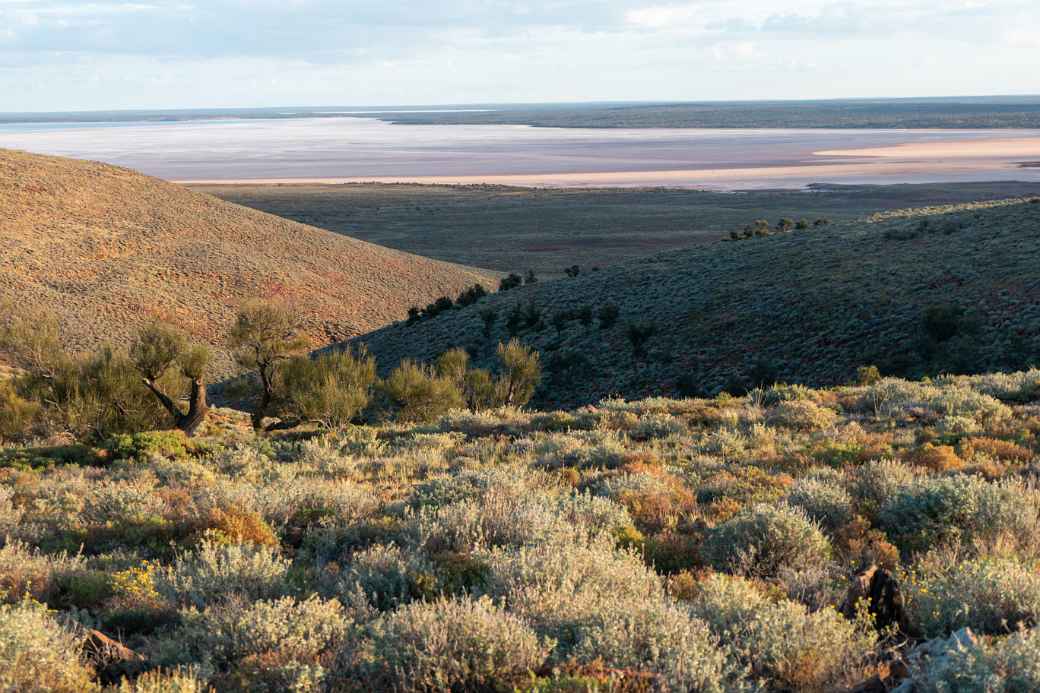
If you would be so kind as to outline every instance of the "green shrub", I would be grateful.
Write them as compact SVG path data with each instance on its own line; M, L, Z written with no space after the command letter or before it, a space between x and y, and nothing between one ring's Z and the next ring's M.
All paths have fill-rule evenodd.
M514 339L506 344L499 344L497 352L501 370L498 380L498 401L507 406L521 407L529 402L541 380L542 372L539 353Z
M616 304L609 303L602 306L597 313L597 317L599 321L599 325L601 329L610 329L616 322L620 314L620 310Z
M83 659L81 647L82 635L59 624L45 607L35 602L25 601L12 605L0 605L0 691L23 692L83 693L100 690L93 680L93 672Z
M280 414L299 420L316 422L326 428L338 428L350 423L367 407L377 379L375 359L366 352L352 353L348 351L326 352L314 358L304 356L291 359L282 368L280 376L283 401Z
M27 437L32 433L41 411L41 404L23 398L17 391L14 383L9 380L0 379L0 442L19 440Z
M775 506L758 504L709 531L702 548L702 557L718 570L739 574L763 577L776 577L782 569L799 567L828 560L831 553L830 544L817 525L811 521L803 510L785 505Z
M167 431L155 431L116 435L106 441L105 446L113 459L124 459L139 462L147 461L155 457L161 457L174 459L187 456L191 445L190 441L181 431L171 430Z
M924 557L913 566L903 581L907 612L913 623L926 637L943 637L964 627L970 627L973 631L990 634L1004 634L1024 625L1034 625L1040 621L1040 576L1034 566L1024 564L1012 558L989 557L966 559L950 551L937 551Z
M523 284L523 277L515 273L511 273L500 280L499 291L505 291L519 287Z
M897 492L913 483L917 477L913 470L901 462L893 460L872 461L851 471L848 485L849 491L855 502L857 512L869 518L874 518L880 510Z
M417 691L476 690L509 689L529 679L545 660L551 645L543 642L521 620L497 607L488 599L449 599L432 602L408 604L370 624L366 640L356 653L355 666L358 677L364 685L375 690Z
M383 383L382 387L390 402L396 419L403 422L430 422L446 414L450 411L464 407L462 394L451 380L436 374L429 368L406 359L397 367Z

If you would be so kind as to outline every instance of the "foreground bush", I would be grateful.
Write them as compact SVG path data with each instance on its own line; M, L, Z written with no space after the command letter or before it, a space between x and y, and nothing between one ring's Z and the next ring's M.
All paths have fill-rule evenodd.
M1040 493L1015 482L992 483L975 476L957 475L948 477L922 479L901 488L881 506L878 518L879 525L903 551L918 551L948 543L974 544L1007 541L1026 549L1032 547L1040 525Z
M286 576L291 563L278 557L271 548L252 544L224 544L205 539L194 553L179 555L174 565L159 572L156 578L156 590L174 603L203 608L210 604L235 597L252 600L279 597L287 591Z
M810 520L804 510L785 505L775 506L759 504L741 513L710 531L702 547L702 556L707 563L718 570L737 574L764 577L775 577L785 568L794 569L827 561L831 553L830 544L817 525Z
M628 612L610 612L595 619L582 633L572 655L577 661L585 663L601 662L612 668L651 672L657 675L659 689L721 693L728 691L743 672L728 659L726 650L704 622L694 618L679 607L660 602L647 608L636 608Z
M433 602L410 604L386 615L369 626L366 639L355 654L354 668L357 679L372 690L423 691L510 689L528 679L544 662L551 646L543 642L520 620L496 607L487 599L450 599Z
M1002 692L1011 693L1028 693L1040 689L1040 629L1032 628L999 640L979 641L972 636L929 643L929 656L912 661L911 684L913 693L951 693L955 692L976 693Z
M772 601L744 578L716 575L702 581L690 603L691 613L706 622L739 661L749 667L754 678L764 679L772 690L827 691L839 689L841 685L854 683L862 677L873 651L876 639L845 619L831 607L811 613L805 606L786 600Z
M0 691L78 693L99 690L93 679L93 670L83 661L81 648L82 636L58 623L45 607L37 603L24 601L14 605L0 605Z
M966 626L976 632L990 634L1005 634L1022 626L1040 623L1040 575L1034 566L1026 565L1012 558L988 558L967 559L950 551L939 551L925 557L915 565L904 582L907 611L913 625L927 637L943 637Z

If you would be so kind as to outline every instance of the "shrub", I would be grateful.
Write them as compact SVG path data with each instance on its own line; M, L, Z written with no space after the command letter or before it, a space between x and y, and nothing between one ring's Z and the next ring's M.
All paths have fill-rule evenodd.
M817 525L810 520L802 509L785 505L777 506L758 504L744 511L710 531L702 547L702 557L711 565L719 570L740 574L774 578L783 568L794 568L827 560L831 552L830 544Z
M60 625L43 605L28 600L12 605L0 605L0 679L0 691L45 691L57 693L81 693L99 690L93 679L93 671L82 659L81 635Z
M365 685L377 690L418 691L510 689L528 679L544 662L551 645L542 642L521 620L497 607L488 599L449 599L426 603L412 603L386 615L370 625L366 641L357 652L355 665L358 677Z
M951 339L970 327L970 322L965 309L959 306L946 304L927 307L923 316L924 329L927 335L931 340L940 343Z
M452 410L464 407L462 395L451 380L437 375L430 369L405 359L383 383L382 387L390 402L397 420L405 422L431 422Z
M435 596L436 587L431 565L418 551L405 552L395 545L377 544L355 554L339 580L338 589L339 593L349 593L358 587L374 607L381 610L389 610L418 599Z
M324 657L340 650L351 626L340 602L333 600L325 601L315 597L302 601L285 597L277 600L245 603L235 601L208 607L202 611L192 609L181 611L182 625L173 635L170 646L189 649L194 660L210 660L223 669L233 668L244 660L268 655L268 659L246 663L252 671L250 690L256 690L261 682L267 684L262 688L278 690L285 678L292 678L293 669L301 665L310 667L310 678L320 680L324 673L321 665ZM256 671L257 664L261 664L261 671Z
M901 462L892 460L883 460L868 463L855 469L850 473L849 490L860 513L871 518L875 517L883 505L889 501L897 492L913 483L916 478L914 471Z
M771 690L824 691L838 690L862 679L875 643L874 637L862 631L831 608L810 612L805 606L786 600L771 602L747 580L715 574L703 581L689 603L691 613L709 624L712 630L742 663L750 667L752 676L765 680Z
M507 344L499 344L497 352L501 365L501 372L498 382L498 399L503 405L521 407L530 401L541 379L541 367L539 353L513 339Z
M964 462L951 446L926 444L910 454L910 461L917 466L936 472L956 471L964 467Z
M16 602L28 597L38 601L52 601L58 596L61 577L84 571L86 562L79 556L70 557L65 554L50 556L16 540L7 543L0 548L0 602L7 601Z
M867 386L872 385L880 381L882 377L877 366L871 365L858 367L857 369L856 383L862 386Z
M616 322L620 314L620 310L616 304L609 303L602 306L597 313L599 324L601 329L610 329Z
M145 672L133 680L123 679L113 693L214 693L213 689L208 686L190 669L177 669L166 671L160 669Z
M465 307L474 304L487 295L487 291L482 284L476 284L461 292L455 302L459 306Z
M11 381L0 379L0 442L18 440L30 435L41 410L41 404L22 398Z
M1030 449L1010 441L984 437L973 437L961 442L961 452L963 457L968 460L974 461L978 459L988 459L1017 464L1028 462L1036 456Z
M822 479L809 478L796 481L785 501L792 506L802 508L810 518L832 532L849 523L853 517L852 499L844 488L836 482Z
M155 586L160 595L178 604L204 608L208 605L235 597L251 600L266 599L282 596L288 591L287 574L291 563L280 558L268 547L249 544L223 544L205 538L194 553L178 555L174 565L156 572Z
M481 309L480 315L483 325L483 332L486 337L490 337L493 328L498 318L498 311L490 307Z
M878 518L879 525L902 550L915 551L946 543L972 544L979 542L1011 541L1023 548L1029 547L1035 540L1040 523L1040 504L1036 492L1017 483L991 483L977 477L957 475L952 477L922 479L900 489L881 506Z
M505 277L500 280L499 291L505 291L520 287L523 283L523 279L519 274L511 273L506 277Z
M834 425L838 418L837 412L820 406L809 400L791 400L781 402L771 408L767 415L767 422L772 425L777 425L798 430L811 431L826 429Z
M626 334L632 346L634 355L638 358L646 357L646 343L656 332L656 325L651 322L643 322L641 323L630 323L627 328Z
M682 608L659 602L649 606L625 612L610 612L594 617L592 623L584 629L572 655L579 662L600 662L614 668L657 673L660 688L664 690L697 691L703 693L729 691L740 673L728 660L726 652L704 622L691 617Z
M334 428L349 424L368 405L376 379L376 360L365 352L336 351L324 353L313 359L305 356L292 359L283 366L281 373L282 390L284 401L280 412L296 420L317 422L326 428Z
M1024 693L1040 689L1040 628L1033 628L1012 635L1004 639L980 642L970 634L959 633L948 640L931 641L925 645L929 656L912 659L909 683L915 693L949 693L954 691L977 692L999 691L1010 693Z
M625 613L660 601L664 594L660 578L638 555L615 549L609 541L593 545L541 544L522 549L502 548L489 552L485 558L490 570L485 592L530 624L539 634L556 641L553 662L563 662L568 660L585 627L609 612Z
M927 637L942 637L967 626L978 633L1005 634L1022 626L1036 625L1040 619L1040 576L1035 569L1012 558L988 557L966 559L955 552L941 550L926 555L913 566L903 581L907 612L913 624Z

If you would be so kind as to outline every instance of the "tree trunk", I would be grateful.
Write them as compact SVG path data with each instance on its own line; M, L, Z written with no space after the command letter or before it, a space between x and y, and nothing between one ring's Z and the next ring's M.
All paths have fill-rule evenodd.
M208 403L205 383L200 379L193 379L188 413L178 417L177 427L190 437L194 435L205 419L208 413Z

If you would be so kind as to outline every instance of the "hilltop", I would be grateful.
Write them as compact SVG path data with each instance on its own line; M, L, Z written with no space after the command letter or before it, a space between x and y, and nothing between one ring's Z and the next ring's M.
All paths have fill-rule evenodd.
M492 362L496 343L513 335L541 351L547 377L536 401L543 406L571 406L592 403L606 396L640 397L656 392L686 395L739 389L756 383L776 381L828 385L849 381L861 365L876 364L883 373L913 376L941 372L972 372L1020 368L1040 357L1040 206L1029 197L1008 200L887 212L870 218L732 241L667 253L567 279L537 283L494 295L469 308L448 311L413 324L397 323L355 340L368 346L385 368L405 357L428 361L453 346L466 346L479 366ZM485 333L485 315L493 324Z
M442 294L455 295L475 282L491 283L490 273L396 251L236 205L125 169L97 163L0 150L0 301L56 316L72 349L89 349L104 343L121 343L150 319L159 318L174 323L215 348L218 375L230 373L230 360L223 350L225 331L242 301L256 297L286 300L302 318L307 336L316 346L368 331L402 317L411 304L424 304Z

